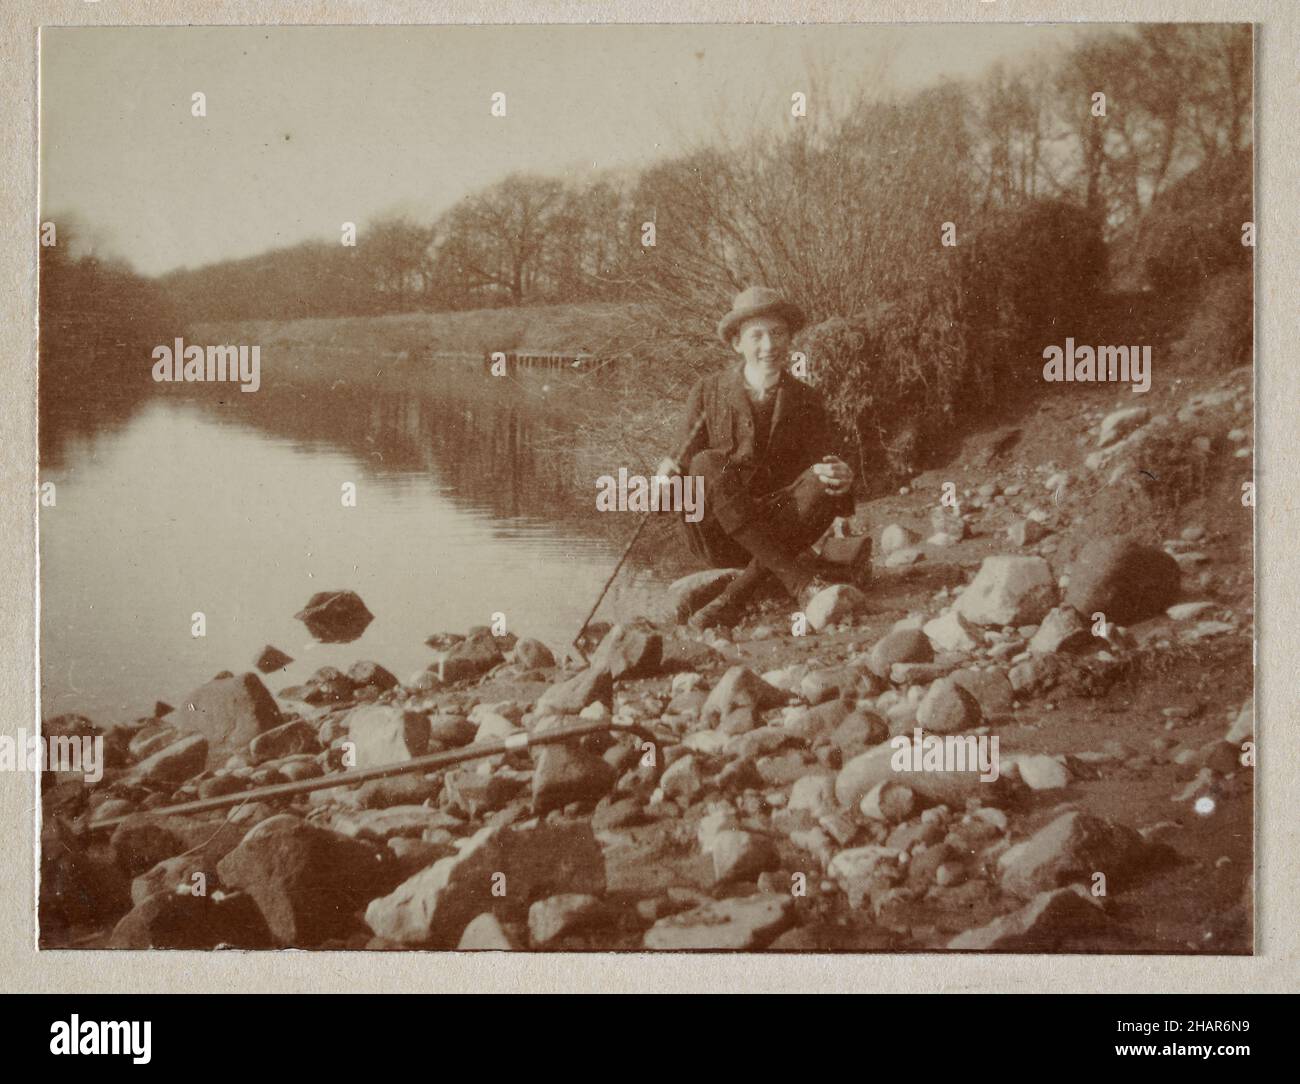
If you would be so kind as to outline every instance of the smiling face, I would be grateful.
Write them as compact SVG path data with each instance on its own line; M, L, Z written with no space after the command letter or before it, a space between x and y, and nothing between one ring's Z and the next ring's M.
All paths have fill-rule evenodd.
M784 367L791 338L788 326L784 320L770 315L745 320L737 330L731 341L733 349L744 358L747 367L758 370L769 376L778 373Z

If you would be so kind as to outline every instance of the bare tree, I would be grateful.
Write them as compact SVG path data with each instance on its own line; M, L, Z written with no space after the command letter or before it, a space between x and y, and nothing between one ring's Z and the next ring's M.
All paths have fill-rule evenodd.
M434 226L420 225L406 216L395 215L378 219L365 226L360 233L358 246L371 279L376 307L383 309L405 309L416 299L426 296L430 286L432 261L430 250L435 234Z
M461 202L448 213L442 224L447 252L442 266L454 268L468 290L504 291L512 304L524 304L553 228L553 220L565 194L561 181L513 173L500 183Z

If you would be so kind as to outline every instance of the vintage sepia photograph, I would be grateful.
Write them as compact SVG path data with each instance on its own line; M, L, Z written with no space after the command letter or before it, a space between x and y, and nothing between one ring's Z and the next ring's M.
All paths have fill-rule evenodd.
M39 44L39 724L0 734L0 768L39 771L38 943L42 950L104 949L606 952L1252 954L1255 947L1254 28L1248 23L43 27Z

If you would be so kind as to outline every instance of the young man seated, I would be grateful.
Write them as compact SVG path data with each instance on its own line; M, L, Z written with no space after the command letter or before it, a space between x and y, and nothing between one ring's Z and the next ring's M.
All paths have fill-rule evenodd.
M835 442L819 393L786 371L791 338L806 322L803 311L771 289L754 286L738 295L716 329L719 337L741 357L739 363L702 379L691 392L681 432L682 462L665 459L658 468L659 475L689 474L703 477L704 515L696 524L683 520L692 552L712 567L736 567L745 569L718 597L691 616L690 624L697 628L734 623L752 590L769 574L776 577L802 610L817 592L842 581L865 585L870 575L870 539L853 539L835 561L810 549L838 517L853 514L852 471L834 452Z

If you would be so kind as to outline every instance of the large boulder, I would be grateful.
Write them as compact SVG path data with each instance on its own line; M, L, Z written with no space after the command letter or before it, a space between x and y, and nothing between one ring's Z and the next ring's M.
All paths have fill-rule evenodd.
M130 889L132 901L138 905L150 896L160 892L189 892L203 885L203 893L218 884L217 861L212 855L200 852L193 855L183 853L162 861L132 880Z
M372 687L381 692L395 687L398 683L397 678L388 670L374 661L359 661L349 668L346 676L355 688Z
M257 670L264 674L268 674L278 670L282 669L294 661L292 657L272 645L265 645L254 664Z
M110 851L116 866L132 879L163 861L184 853L201 852L214 862L238 844L247 827L219 818L215 821L178 815L164 816L147 813L136 813L128 816L115 828L110 839Z
M255 765L293 755L318 752L320 748L315 726L305 720L298 719L264 732L250 743L249 754L251 762Z
M850 584L836 584L819 592L810 599L804 611L809 626L815 631L819 631L850 618L862 612L867 603L866 597L861 590Z
M979 630L964 618L955 610L949 610L925 624L922 631L936 649L942 651L971 652L981 645Z
M932 643L920 628L898 628L887 634L873 646L869 654L867 664L871 672L883 679L888 679L893 665L897 663L931 662L935 657Z
M827 864L827 876L845 892L850 906L856 909L877 889L887 887L897 882L900 873L899 860L905 856L896 848L871 844L838 851Z
M1032 654L1047 654L1086 650L1093 641L1091 627L1077 611L1067 604L1055 608L1046 616L1029 642L1028 649Z
M686 755L678 758L664 771L659 781L660 789L666 798L675 799L688 805L703 789L705 785L704 775L699 762L694 755Z
M349 739L353 744L355 755L355 767L361 768L385 765L413 759L427 754L431 731L428 717L393 706L376 704L363 706L352 711L346 718Z
M469 721L477 725L473 740L475 744L508 739L522 732L522 728L515 722L505 716L489 710L481 710L484 705L479 705L471 714Z
M708 851L713 860L715 885L744 881L753 881L760 873L777 868L780 861L775 845L769 837L758 833L735 830L722 830L711 841Z
M811 705L816 706L841 698L851 697L863 682L863 677L859 672L847 667L838 667L810 671L799 680L798 692Z
M1080 811L1071 811L1062 814L1026 840L1013 846L1000 856L998 862L1003 888L1024 898L1074 882L1089 882L1095 872L1106 874L1109 892L1121 891L1128 876L1148 859L1150 847L1135 830Z
M447 814L421 804L400 804L387 807L355 810L341 809L335 812L329 823L330 829L348 837L382 843L395 839L420 839L427 833L432 833L445 826L450 818Z
M1097 612L1104 613L1107 623L1126 625L1162 614L1176 599L1180 590L1180 570L1176 561L1161 550L1140 544L1130 538L1097 539L1085 546L1068 570L1069 582L1065 601L1086 618Z
M951 680L965 689L975 697L985 718L1003 714L1010 711L1015 698L1015 692L1005 672L999 669L986 669L980 670L968 669L955 672L951 676Z
M164 747L135 766L129 777L132 782L160 788L172 787L193 777L203 771L209 755L209 742L200 735L189 735Z
M842 761L845 762L888 739L889 735L888 723L876 712L867 710L858 710L845 715L830 734L830 740L841 752Z
M1108 921L1099 901L1091 897L1082 885L1076 884L1040 893L1018 910L1008 915L1001 916L984 926L966 931L952 939L946 947L951 950L1023 952L1036 953L1057 950L1061 943L1075 936L1086 936L1106 926Z
M914 545L921 541L921 534L897 524L891 524L882 531L880 542L880 552L886 556Z
M175 726L154 719L137 728L128 732L127 752L130 758L139 761L149 758L155 753L176 741L183 736Z
M647 949L677 951L689 950L736 951L763 949L795 922L794 899L788 895L760 894L747 897L708 902L691 910L659 919L645 934L643 943Z
M495 638L488 632L480 632L453 645L442 657L439 663L439 678L444 684L476 679L502 662L504 658Z
M970 729L982 725L983 717L978 700L966 689L950 678L943 678L933 683L917 707L916 721L925 731L938 734L948 734Z
M590 666L572 677L548 688L539 699L535 707L535 714L541 716L552 714L577 714L590 704L600 702L612 709L613 697L613 682L609 670L601 666Z
M1069 784L1070 774L1063 757L1052 756L1045 754L1022 754L1015 757L1007 767L1014 770L1024 784L1032 791L1061 789Z
M612 789L617 779L617 772L602 757L579 748L571 749L564 745L548 745L541 749L533 776L532 789L532 805L534 813L542 815L554 809L561 809L573 801L593 805Z
M1050 567L1045 559L1035 556L999 555L985 558L974 579L961 594L955 606L956 613L978 626L1024 625L1038 622L1056 602L1056 588Z
M532 902L562 893L602 895L606 888L605 864L602 851L589 824L578 823L560 826L542 825L521 829L486 827L464 842L459 854L442 859L399 885L390 894L371 901L364 919L376 935L392 942L450 948L458 944L469 922L489 910L505 921L523 921Z
M312 636L322 642L350 642L360 637L373 618L360 597L350 590L317 592L311 597L306 605L295 617L303 622Z
M253 949L270 948L273 943L254 901L246 894L236 893L220 896L160 891L143 899L115 924L108 947L131 950L152 949L210 949L222 946Z
M738 707L750 707L760 711L784 705L787 699L786 694L764 680L747 667L737 665L728 669L710 693L701 709L701 718L705 721L722 719Z
M255 737L280 725L283 719L273 696L255 673L246 671L243 675L217 678L198 688L185 697L170 721L179 728L189 733L203 736L208 742L208 767L217 767L232 753L244 751Z
M855 757L844 765L836 778L835 796L841 807L848 809L857 806L878 784L892 782L901 784L933 803L941 803L961 809L969 798L977 797L985 801L994 801L1006 793L1006 778L1000 774L988 780L984 780L973 755L967 758L969 770L960 771L908 770L912 756L902 748L903 743L913 741L914 735L901 735ZM934 741L965 741L967 750L976 739L974 735L949 735L944 738L934 737Z
M45 817L41 823L39 913L42 941L58 941L60 933L77 926L100 927L111 921L130 905L129 876L110 857L87 850L68 827L55 817Z
M69 713L42 720L41 731L46 738L92 738L103 735L103 731L85 716L73 713Z
M568 935L585 931L610 919L612 912L600 898L589 894L565 893L534 902L529 910L528 923L531 942L537 947L545 946Z
M217 864L222 885L244 889L253 897L273 937L280 945L300 947L316 945L325 940L348 935L357 929L359 908L393 884L384 851L377 846L304 823L280 830L251 833Z
M487 812L501 809L520 795L530 782L527 773L513 772L502 769L493 770L487 762L480 761L476 766L459 769L446 773L444 777L443 798L446 810L456 812L475 819Z
M663 637L647 621L639 620L627 623L614 625L601 641L590 665L608 669L613 679L646 677L657 673L663 657Z
M476 724L461 715L437 713L430 718L430 738L445 748L458 748L471 743L474 739L477 732Z
M536 669L553 667L556 663L555 657L549 648L539 640L532 638L522 638L514 645L514 659L516 663L526 669Z
M518 948L495 915L485 911L467 925L457 946L457 951L511 951Z

